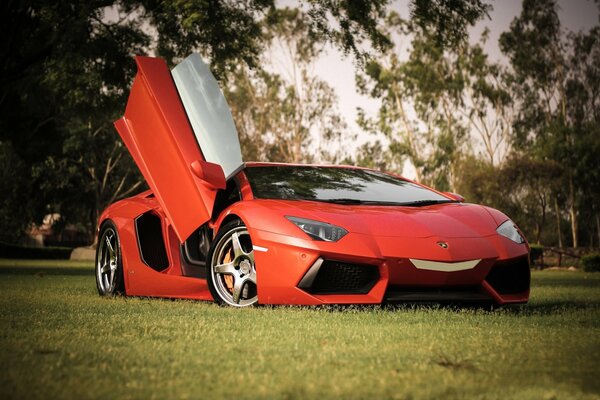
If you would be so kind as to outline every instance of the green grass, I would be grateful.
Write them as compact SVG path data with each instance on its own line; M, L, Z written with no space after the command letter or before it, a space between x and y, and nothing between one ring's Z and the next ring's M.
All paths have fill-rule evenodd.
M309 398L490 399L573 399L600 398L600 274L573 272L533 272L532 302L524 306L492 310L431 306L320 308L290 307L262 307L239 310L218 307L211 303L137 298L100 298L96 292L92 265L84 263L0 260L0 398Z

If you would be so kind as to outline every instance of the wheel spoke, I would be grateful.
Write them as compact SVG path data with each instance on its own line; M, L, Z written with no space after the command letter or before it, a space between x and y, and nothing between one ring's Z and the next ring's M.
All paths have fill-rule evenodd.
M109 263L104 263L104 264L101 268L101 273L104 274L108 273L111 269L111 267Z
M234 232L231 236L232 241L232 245L234 253L234 257L236 258L240 256L245 254L245 253L242 248L241 244L239 240L239 236L237 232Z
M248 274L247 279L250 283L251 282L256 285L256 273L253 269L249 275Z
M114 269L111 268L110 274L109 277L109 285L111 288L113 287L116 274Z
M233 302L237 304L239 304L244 287L248 280L247 277L243 277L245 278L237 278L234 280L233 295Z
M214 266L214 271L219 274L235 274L236 270L233 262L229 262L231 263L226 263Z
M106 242L109 253L111 258L114 257L115 252L113 247L108 236L108 234L105 238L105 242Z

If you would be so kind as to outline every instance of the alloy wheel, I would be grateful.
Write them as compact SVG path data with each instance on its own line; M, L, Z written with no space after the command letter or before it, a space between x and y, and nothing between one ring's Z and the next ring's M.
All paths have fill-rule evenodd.
M219 242L215 245L215 250L212 254L211 265L211 271L212 279L216 293L222 301L230 305L238 307L250 306L257 302L256 278L254 255L249 233L244 226L237 226L230 230L220 238Z

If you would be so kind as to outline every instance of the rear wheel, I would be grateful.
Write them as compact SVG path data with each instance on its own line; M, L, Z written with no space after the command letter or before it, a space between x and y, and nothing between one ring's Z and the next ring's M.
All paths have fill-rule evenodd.
M101 226L96 254L96 280L98 292L102 296L111 296L125 293L124 280L121 253L120 242L116 227L112 221L107 220Z
M209 268L207 279L209 288L214 299L218 304L239 307L251 306L257 303L257 296L256 273L252 243L247 229L241 221L233 221L222 227L212 244L208 254Z

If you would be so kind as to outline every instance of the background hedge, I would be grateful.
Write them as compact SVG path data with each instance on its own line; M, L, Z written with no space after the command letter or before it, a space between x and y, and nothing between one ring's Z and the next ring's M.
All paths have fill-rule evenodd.
M0 242L0 258L27 259L69 259L72 249L67 247L35 247L14 245Z

